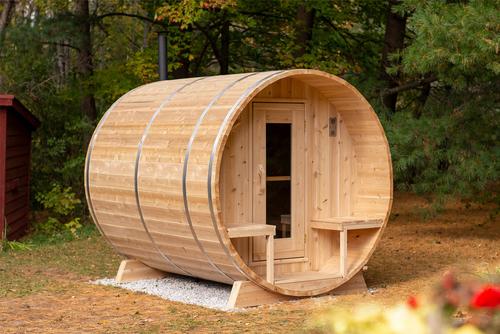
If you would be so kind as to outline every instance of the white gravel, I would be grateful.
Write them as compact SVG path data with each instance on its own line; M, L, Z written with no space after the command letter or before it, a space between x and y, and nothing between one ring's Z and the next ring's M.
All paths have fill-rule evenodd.
M155 295L168 300L197 305L209 308L227 311L242 311L246 309L242 308L229 308L227 307L232 287L231 285L178 275L160 279L148 279L127 283L116 284L114 279L107 278L89 282L93 284L110 285L133 291L144 292L151 295ZM328 300L333 301L337 300L335 296L327 296L323 297L312 297L291 301L290 302L294 304L301 304L307 299L313 299L319 304L323 301ZM281 301L273 306L282 305ZM373 289L372 293L378 289Z
M228 309L227 305L231 291L232 286L230 285L209 281L183 276L172 276L161 279L148 279L127 283L117 284L114 279L105 278L89 282L95 284L110 285L120 287L128 290L144 292L153 295L155 295L168 300L203 306L209 308L229 311L242 310L240 309Z

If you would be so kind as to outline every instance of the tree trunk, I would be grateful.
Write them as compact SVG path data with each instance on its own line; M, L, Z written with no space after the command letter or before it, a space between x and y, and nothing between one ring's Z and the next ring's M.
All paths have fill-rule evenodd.
M176 79L188 78L189 76L189 70L190 60L186 57L183 56L183 54L189 54L190 50L187 48L182 50L181 51L177 59L173 59L172 61L178 62L182 64L181 66L173 70L172 71L172 76ZM188 32L192 32L192 27L193 26L189 25L186 30ZM179 24L175 24L175 26L179 29L181 29Z
M11 15L15 8L15 4L14 0L5 0L4 3L4 9L2 13L1 12L0 23L0 57L2 52L1 48L3 44L3 38L5 33L4 31L10 21ZM4 92L3 91L4 82L3 77L0 72L0 93Z
M429 82L422 85L422 90L420 95L418 98L418 103L417 107L413 110L413 115L415 119L419 119L421 116L425 108L425 105L427 101L430 94L431 88L431 83ZM432 76L430 74L425 74L425 79L429 78Z
M149 35L151 31L151 22L147 21L144 21L144 27L143 42L142 44L144 48L149 47L150 45L149 39ZM151 19L151 15L148 11L146 17Z
M298 5L297 8L296 20L297 24L296 31L296 37L293 43L300 48L294 51L292 55L294 59L301 57L306 53L308 44L312 37L312 30L314 23L314 9L307 11L307 7L304 3L304 5Z
M406 22L407 16L401 17L399 14L393 13L392 8L400 2L397 0L390 0L388 7L386 21L386 27L383 50L382 53L382 64L380 72L380 79L381 79L387 82L387 90L398 86L399 76L397 75L389 75L387 72L387 68L391 67L398 64L391 63L388 58L388 55L404 48L404 41ZM396 111L397 93L396 93L382 97L384 106L392 112Z
M229 49L230 45L229 30L230 24L229 20L226 19L223 23L223 25L221 31L221 59L219 63L220 63L220 73L221 75L228 74L229 72Z
M13 0L5 0L4 3L4 9L1 15L0 20L0 46L3 38L4 30L7 26L10 21L11 14L14 10L15 6L15 1Z
M92 52L92 44L90 31L91 31L89 8L89 0L77 0L75 13L77 22L81 28L77 43L78 50L77 53L77 66L80 78L80 89L82 94L81 101L81 111L82 115L87 117L94 125L97 118L97 114L95 100L92 90L92 85L87 83L91 81L93 75Z

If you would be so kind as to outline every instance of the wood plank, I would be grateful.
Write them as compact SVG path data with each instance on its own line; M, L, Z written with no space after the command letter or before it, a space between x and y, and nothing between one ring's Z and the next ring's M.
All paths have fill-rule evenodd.
M16 191L9 191L5 193L5 198L4 203L8 203L18 198L23 197L27 198L28 193L29 189L28 187L23 187Z
M27 201L26 194L19 196L16 199L9 202L5 204L5 214L7 215L16 210L22 207L26 207L26 211L27 209Z
M348 273L347 260L347 231L343 230L341 231L340 232L340 272L342 277L347 277Z
M296 297L283 295L266 290L249 281L238 281L233 283L233 287L227 306L229 308L242 308L275 303L292 300L300 299L300 297ZM349 280L340 286L320 296L331 295L340 295L360 293L367 291L367 287L361 271Z
M275 277L275 284L278 285L290 283L295 283L312 281L319 280L339 278L344 277L340 273L336 272L330 273L324 273L317 271L306 271L304 272L299 272L282 274Z
M258 224L246 223L248 224L227 224L226 226L228 234L230 238L250 237L257 236L261 236L276 235L276 226L272 225Z
M9 225L22 217L27 217L28 215L28 208L25 206L21 206L21 207L14 211L8 214L5 214L5 220Z
M380 228L383 224L383 220L381 219L366 218L356 217L334 217L336 218L314 219L310 223L311 228L317 229L321 229L341 231L355 229Z
M229 308L242 308L261 305L275 303L286 300L291 300L296 299L296 297L281 295L264 289L249 281L238 281L234 282L230 297L227 306Z
M6 180L5 190L6 192L14 190L20 191L21 190L25 187L27 187L29 183L29 179L28 175L24 175L21 177L10 180Z
M17 135L13 136L7 136L6 141L7 148L16 147L20 146L27 145L30 143L30 137L25 135Z
M293 256L281 255L278 248L279 244L275 243L275 258L300 257L305 257L305 251L306 234L305 225L305 217L306 203L304 199L306 190L305 186L305 107L302 103L300 110L299 108L293 110L292 139L292 159L291 164L292 168L291 195L291 205L292 209L291 218L291 235L292 247L287 248Z
M9 158L11 158L29 154L30 152L30 146L29 144L25 144L25 145L13 147L9 147L9 148L6 153L6 157Z
M265 166L266 162L266 111L263 109L254 109L261 103L252 103L252 109L253 120L252 124L253 130L252 139L253 161L252 167L253 183L252 190L253 214L253 218L252 222L256 224L266 224L266 190L262 191L262 177L259 173L259 165ZM252 253L252 260L256 261L265 259L265 238L253 238Z
M232 283L232 281L226 278L211 264L204 260L192 259L188 257L174 256L169 256L169 259L182 269L199 277L205 279L213 280L226 283ZM138 248L127 246L117 244L119 250L133 258L141 260L142 263L154 265L157 268L162 268L162 270L183 275L187 274L172 265L156 251L149 250L142 248ZM244 279L241 274L237 274L237 269L232 265L226 265L216 264L226 274L237 279ZM110 238L114 244L115 240Z
M308 246L301 256L308 256L309 261L274 263L276 275L320 268L335 253L339 270L339 231L309 229L308 224L313 218L344 217L353 216L377 218L387 212L390 202L384 202L387 192L380 190L390 185L387 181L391 176L386 142L376 145L365 139L369 136L376 137L383 133L376 115L359 93L343 80L308 70L298 70L292 75L285 72L271 79L272 84L260 83L256 88L259 92L255 97L267 99L257 103L289 113L279 105L289 104L293 108L306 103L307 116L302 128L306 133L301 151L304 168L303 177L307 192L293 192L298 200L303 201L305 216L292 221L304 226L304 232L293 243L304 243ZM223 229L226 223L265 223L265 212L254 208L253 188L261 183L257 174L253 175L259 148L252 149L252 138L257 134L252 124L254 120L249 96L231 115L227 114L242 93L270 73L260 73L239 82L223 93L211 107L201 123L191 148L187 174L188 203L194 228L203 247L220 262L226 263L224 247L229 246L230 239L218 241L216 228L227 238ZM195 250L185 214L181 183L186 149L195 125L205 108L222 89L247 74L206 78L185 88L164 106L151 126L144 144L139 167L139 195L145 221L163 251L174 252L180 261L187 261L194 256L195 262L188 267L198 272L207 269L215 280L224 279L206 260L198 258L201 252ZM133 190L134 163L138 144L152 115L171 93L194 79L188 79L167 83L153 83L134 92L120 102L105 121L94 147L95 151L90 162L90 194L94 196L97 219L104 219L104 224L116 226L123 224L127 229L119 232L134 240L134 228L141 229ZM362 229L348 235L348 267L362 261L378 232L365 237ZM211 212L206 199L208 166L214 142L223 120L227 115L231 117L224 127L218 149L215 153L214 175L211 187L216 212ZM347 139L339 151L338 137L333 139L318 132L318 141L314 142L313 128L316 121L318 131L326 132L329 118L338 113L333 105L339 106L343 114L338 116L338 134L342 137L342 126ZM227 248L241 266L239 255L247 263L251 263L252 243L245 237L230 240L237 248ZM127 249L154 265L154 261L163 261L151 248L151 241L134 241ZM293 250L282 240L274 240L275 254L288 258L301 255L299 251ZM255 259L266 259L265 237L254 237L254 241L261 248ZM338 166L345 164L338 156L348 159L342 181L349 184L340 186ZM255 268L262 277L271 276L262 265ZM348 195L344 205L339 205L339 190ZM240 275L232 264L223 268L236 276ZM322 279L315 287L334 284ZM295 182L301 178L292 172L290 181ZM286 103L276 103L276 98L291 99ZM212 213L220 226L213 228ZM299 283L295 288L306 289L306 284ZM318 108L322 110L320 119L316 113ZM360 137L359 144L350 137ZM91 189L95 187L101 187L96 193ZM293 98L306 100L292 102ZM249 109L246 115L242 107ZM339 125L342 117L345 125ZM293 168L299 165L293 160ZM125 242L125 237L116 242ZM140 247L147 247L142 253Z
M266 245L266 279L268 283L274 284L275 283L274 278L274 237L275 231L274 229L274 233L267 236Z
M27 155L16 156L11 158L6 159L6 170L16 168L22 166L28 166L25 168L29 168L29 154L25 154Z
M7 236L9 240L13 240L18 238L17 237L23 234L27 231L28 227L28 215L24 215L18 219L9 223L8 224L8 229Z
M155 269L148 266L139 261L135 260L123 260L121 263L115 279L115 282L119 284L122 283L132 282L145 279L161 279L172 275L172 274Z
M363 293L367 291L367 286L364 279L362 271L360 271L356 274L349 280L345 283L329 292L323 295L341 295L352 294Z
M289 181L291 180L291 176L267 176L266 179L266 181Z
M309 100L306 98L289 98L265 97L256 97L252 99L252 102L271 103L307 103Z

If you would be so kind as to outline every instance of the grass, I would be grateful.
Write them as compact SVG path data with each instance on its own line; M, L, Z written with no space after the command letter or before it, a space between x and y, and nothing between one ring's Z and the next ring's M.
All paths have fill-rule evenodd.
M392 218L368 265L365 278L372 292L327 298L310 299L252 308L242 312L226 312L165 300L158 297L124 290L116 287L88 284L89 279L114 277L122 259L104 239L93 225L84 226L78 233L78 237L69 232L51 236L36 236L23 240L33 249L0 252L0 327L4 333L35 332L72 332L80 328L93 333L174 333L181 332L228 333L309 333L320 331L312 319L323 313L321 309L335 306L354 311L360 306L391 307L406 300L409 295L423 294L438 282L443 272L453 267L464 268L464 272L490 279L496 275L500 276L500 218L490 220L497 206L456 204L441 216L422 221L410 208L421 203L408 194L398 193L395 197Z
M103 241L94 225L88 225L79 232L78 237L69 232L54 236L46 236L40 235L24 240L25 244L29 245L32 249L26 249L0 252L0 293L4 296L24 296L28 294L37 294L57 290L52 283L59 276L72 276L77 277L81 280L86 280L98 277L113 276L121 260L119 255ZM107 261L102 261L103 257Z
M31 246L31 250L0 251L0 310L6 305L12 309L12 317L0 315L0 326L15 333L21 330L17 325L34 326L50 313L50 319L43 327L43 332L51 332L48 328L64 327L65 323L71 323L71 329L89 329L93 332L116 333L165 333L190 332L237 333L283 333L296 332L309 317L310 309L294 310L254 309L247 313L230 313L177 302L172 302L142 293L135 293L115 287L88 284L88 280L106 277L114 277L122 259L111 246L107 244L96 228L90 225L79 231L78 237L70 233L64 233L53 236L37 236L23 239L24 243ZM23 320L23 314L27 307L32 314L35 310L43 314L37 321Z

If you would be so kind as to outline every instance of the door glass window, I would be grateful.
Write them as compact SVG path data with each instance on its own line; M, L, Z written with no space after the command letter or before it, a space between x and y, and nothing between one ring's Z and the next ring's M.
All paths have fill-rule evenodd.
M291 150L291 134L291 124L273 123L266 123L266 177L266 224L276 225L276 238L290 238L291 234Z

